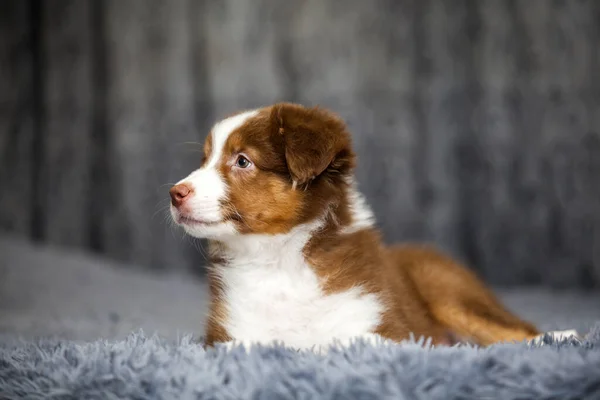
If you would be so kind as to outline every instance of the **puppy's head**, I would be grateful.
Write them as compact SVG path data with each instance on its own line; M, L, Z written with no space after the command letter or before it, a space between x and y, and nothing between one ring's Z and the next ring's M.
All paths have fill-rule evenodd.
M348 178L352 172L354 160L350 136L343 121L333 114L320 108L308 108L295 104L284 103L235 115L215 124L205 142L203 160L200 167L171 188L171 214L176 223L182 226L188 234L199 238L219 239L242 234L272 234L285 233L296 226L322 217L331 209L339 209L344 200Z

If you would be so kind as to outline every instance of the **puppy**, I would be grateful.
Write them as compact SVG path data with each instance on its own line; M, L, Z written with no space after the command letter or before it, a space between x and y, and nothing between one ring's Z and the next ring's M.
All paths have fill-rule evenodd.
M399 342L412 336L428 338L433 345L450 345L459 341L468 341L483 346L502 341L534 340L540 333L536 327L508 311L473 273L436 249L419 245L385 246L376 228L373 213L358 190L354 179L355 155L346 125L337 115L320 108L307 108L297 104L281 103L259 109L238 113L215 124L206 140L201 166L170 189L172 218L191 236L208 239L211 262L208 274L211 298L205 336L207 346L217 343L266 344L277 342L298 349L324 349L335 343L347 344L358 339Z

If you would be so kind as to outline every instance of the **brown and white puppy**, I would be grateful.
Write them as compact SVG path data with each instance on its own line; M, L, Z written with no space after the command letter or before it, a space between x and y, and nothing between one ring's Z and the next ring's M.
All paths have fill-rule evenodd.
M281 342L297 349L326 348L333 343L346 344L358 338L373 340L380 338L398 342L411 336L431 338L433 344L451 344L457 339L487 345L495 342L532 339L540 334L535 327L507 311L477 277L465 268L434 249L420 246L385 247L375 226L373 214L354 182L355 155L351 143L351 136L342 120L327 110L283 103L231 116L217 123L206 140L201 167L170 189L172 218L191 236L209 239L211 262L209 273L211 301L205 336L208 345L220 342L236 342L245 344Z

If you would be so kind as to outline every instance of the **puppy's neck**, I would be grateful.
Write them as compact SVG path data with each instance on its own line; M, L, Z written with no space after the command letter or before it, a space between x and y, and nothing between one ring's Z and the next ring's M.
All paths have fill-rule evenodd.
M211 258L215 258L227 262L227 264L242 264L245 262L253 264L257 262L261 262L265 264L281 264L287 259L298 257L302 256L304 248L312 236L322 228L324 224L324 220L320 219L315 221L310 222L297 226L290 231L284 234L269 235L257 234L251 234L232 237L218 241L210 241L210 248Z

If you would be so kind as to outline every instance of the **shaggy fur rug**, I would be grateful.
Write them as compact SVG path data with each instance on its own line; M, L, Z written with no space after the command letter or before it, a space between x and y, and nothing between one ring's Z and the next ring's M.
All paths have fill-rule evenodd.
M523 343L503 344L484 349L467 346L430 348L414 341L399 345L372 345L358 342L346 349L333 348L325 355L294 351L281 347L254 347L248 352L240 346L228 351L223 347L206 351L188 336L174 342L136 332L122 341L99 341L84 343L48 339L28 342L5 338L0 341L0 399L7 399L176 399L288 399L295 398L356 399L382 398L407 399L600 399L600 324L596 324L583 341L568 339L558 342L547 335L542 344L533 346Z

